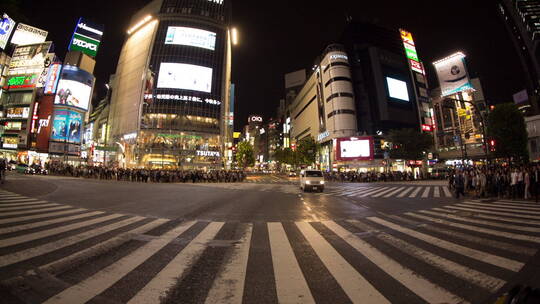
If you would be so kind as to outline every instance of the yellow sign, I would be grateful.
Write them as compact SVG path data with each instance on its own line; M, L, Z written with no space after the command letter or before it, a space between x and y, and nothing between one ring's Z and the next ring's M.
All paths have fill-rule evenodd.
M233 132L233 138L238 139L236 138L240 138L241 134L241 132Z

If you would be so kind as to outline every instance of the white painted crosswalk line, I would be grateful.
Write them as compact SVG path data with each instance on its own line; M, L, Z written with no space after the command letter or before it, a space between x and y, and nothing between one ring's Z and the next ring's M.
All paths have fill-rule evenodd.
M33 201L31 202L13 203L0 204L0 210L4 210L4 207L8 207L23 206L27 206L32 205L37 206L51 203L47 201Z
M536 225L540 226L540 221L521 219L512 218L500 216L493 216L477 213L475 213L473 217L476 218L489 219L501 221L506 222L510 222L524 224ZM460 211L458 211L449 209L437 208L432 208L432 210L449 213L455 213Z
M178 277L182 277L184 272L194 260L198 258L207 245L207 243L213 239L224 224L223 222L212 222L179 253L147 284L127 303L132 304L139 303L143 304L148 303L159 303L161 298L166 295L166 291L172 287Z
M492 214L506 216L511 216L515 218L522 218L527 219L540 220L540 216L536 216L521 214L510 213L506 212L494 211L480 209L472 207L467 207L466 205L462 207L458 206L460 204L455 205L444 206L446 208L465 211L475 212L479 213Z
M378 197L390 192L396 189L396 187L392 187L384 191L379 192L374 194L370 194L369 196L374 197Z
M430 188L432 187L426 187L421 197L423 198L427 198L429 196Z
M24 211L20 211L1 213L0 216L2 217L4 216L21 215L32 213L42 212L46 212L55 211L63 209L69 209L74 207L69 206L65 205L67 206L61 206L48 208L38 209Z
M412 213L406 213L406 214L414 217L419 218L433 222L440 223L448 226L460 228L492 235L513 239L527 241L536 243L540 243L540 237L531 236L527 235L513 233L501 231L475 226L457 223L452 222L436 218L429 217L429 216ZM514 225L503 225L505 226L513 227ZM501 223L500 226L503 226Z
M57 250L83 241L90 238L106 233L110 231L136 222L144 218L142 217L133 217L128 219L127 219L97 228L86 232L52 242L47 243L39 246L30 248L25 250L6 255L0 257L0 267L6 266Z
M452 197L452 194L447 186L442 187L443 189L443 191L446 197Z
M434 195L433 193L434 198L439 198L440 196L440 188L436 186L434 188Z
M381 188L376 188L373 190L372 190L365 192L360 195L357 196L359 197L364 197L384 191L387 191L388 189L388 187L379 187Z
M224 266L222 271L217 275L205 301L206 304L217 304L222 303L241 304L244 290L247 265L248 260L252 234L253 225L249 224L247 227L244 235L238 244L236 244L234 248L228 263Z
M37 199L25 197L21 197L19 198L15 198L7 200L3 200L0 204L1 206L4 203L8 203L25 202L38 201Z
M499 267L517 272L523 267L523 263L517 261L494 255L478 250L470 248L434 237L405 227L400 226L377 217L368 217L368 220L372 221L381 225L403 233L426 242L438 247L481 261L492 264Z
M407 187L400 187L391 192L383 196L385 198L386 198L390 197L394 195L405 188Z
M159 238L151 241L136 250L81 282L68 288L44 302L48 304L58 304L69 303L73 304L80 303L85 303L108 288L164 247L171 241L176 238L196 223L193 221L185 222L164 234Z
M363 188L361 189L356 189L358 190L348 192L347 194L343 193L342 195L350 197L352 196L356 196L357 195L371 190L373 188Z
M492 202L488 203L491 204L503 206L509 206L517 208L524 208L532 210L540 210L540 204L534 205L517 203L513 203L501 201L497 201L496 202Z
M511 210L513 211L524 212L530 212L533 214L540 214L540 208L537 208L525 206L511 206L500 204L496 202L490 203L483 203L467 201L466 203L470 205L480 206L487 207L493 207Z
M432 283L405 267L354 235L339 225L332 221L326 221L322 223L331 230L382 270L427 302L432 303L442 302L447 303L463 303L464 300Z
M27 206L29 205L18 206L12 207L0 208L0 216L6 212L16 210L21 210L36 209L48 207L58 206L61 204L53 203L49 203L35 206L37 205L33 205Z
M420 191L421 191L423 187L417 187L414 192L409 195L409 198L413 198L417 196Z
M56 216L64 215L72 213L82 212L83 211L87 211L87 209L81 208L74 209L70 208L67 209L69 210L62 210L64 211L46 213L28 216L17 217L5 219L0 219L0 224L5 224L9 223L20 222L37 219ZM28 213L32 213L30 212L25 212ZM38 210L41 211L43 210Z
M344 259L310 224L306 222L296 222L297 226L319 258L341 287L353 303L389 303L389 301L381 294Z
M309 288L306 282L291 246L281 223L268 223L268 229L271 253L273 265L277 295L279 303L315 303Z
M92 225L114 219L120 217L125 216L121 214L113 214L94 219L54 228L37 232L14 237L10 238L3 239L0 243L0 248L2 248L19 244L59 234L65 232Z
M352 189L347 189L346 191L342 191L341 194L345 196L347 196L354 193L360 192L366 189L364 188L356 188Z
M516 214L520 215L519 212L528 214L529 215L540 215L540 212L531 211L527 210L521 210L511 209L496 207L484 206L482 205L472 204L468 202L464 202L464 203L455 204L458 206L463 206L477 208L481 210L491 210L496 211L513 212L508 214Z
M400 193L400 194L396 197L401 198L405 196L411 191L415 188L411 187L407 187L405 190Z
M32 223L13 226L8 227L4 228L0 228L0 234L10 233L24 230L36 228L53 224L60 223L83 218L89 217L101 214L105 212L97 211L94 212L79 214L71 216L63 217L45 221L34 222Z

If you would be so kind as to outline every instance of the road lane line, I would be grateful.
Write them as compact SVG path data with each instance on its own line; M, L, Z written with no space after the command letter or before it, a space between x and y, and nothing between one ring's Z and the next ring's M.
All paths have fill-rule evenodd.
M414 187L408 187L398 195L397 198L401 198L407 195L410 191L414 189Z
M432 283L395 261L368 243L362 240L333 221L323 221L322 223L337 235L390 276L399 282L404 286L429 303L445 302L446 303L463 303L463 299L461 299L457 296Z
M523 214L510 214L507 212L502 212L486 210L483 210L472 207L470 208L450 205L448 206L443 206L446 208L458 210L462 211L466 211L478 213L492 214L499 215L505 217L511 216L513 218L522 218L527 219L540 220L540 216L531 216Z
M296 225L307 240L319 258L326 267L353 303L372 303L376 304L383 303L389 303L389 301L350 265L309 223L305 222L295 222Z
M423 187L419 186L421 187L417 187L414 192L409 195L409 198L413 198L416 197Z
M421 197L424 198L428 198L431 187L428 186L424 191Z
M119 214L114 214L102 217L94 219L54 228L37 232L14 237L1 240L0 244L0 248L7 247L47 237L56 235L65 232L77 229L110 220L124 216L125 215Z
M228 263L224 266L222 271L216 277L205 301L206 304L214 304L223 303L240 304L242 303L249 253L253 228L253 224L248 224L244 235L241 239L240 242L235 245Z
M496 230L463 224L453 222L441 219L418 214L409 212L405 214L418 218L446 225L447 226L460 228L492 235L518 240L529 241L529 242L540 243L540 237L526 235ZM508 225L498 224L501 226L507 226L505 227L516 226L514 225ZM427 213L428 212L420 211L423 213ZM512 229L511 227L506 229ZM494 226L493 224L490 225Z
M5 255L0 257L0 267L2 267L22 261L38 256L72 245L93 237L97 236L138 221L144 219L144 217L137 216L107 225L79 234L70 237L64 238L35 247Z
M277 296L280 303L315 303L315 302L297 261L294 253L281 223L272 222L274 223L267 223L268 228L271 253L273 265Z
M159 303L161 298L165 296L167 291L173 286L177 279L182 276L185 270L196 260L197 260L203 251L207 246L208 242L214 238L224 224L224 222L212 222L182 250L149 282L127 303L132 304L139 303L143 304L150 303Z
M10 233L25 230L36 228L53 224L65 222L72 220L84 218L89 217L105 213L101 211L95 211L97 212L84 213L71 216L58 218L50 220L31 223L29 224L25 224L7 227L5 228L0 228L0 234Z
M95 274L81 282L66 289L44 302L47 304L57 304L68 303L72 304L81 303L85 303L111 286L137 267L173 240L179 236L196 223L194 220L189 222L184 222L180 225L162 235L158 238L154 239L133 252L101 270Z
M401 226L376 217L368 217L367 219L374 222L405 234L433 245L483 262L492 264L496 266L516 272L522 268L524 264L520 262L490 254L447 241L422 233Z
M390 197L394 195L400 191L401 191L405 188L407 187L400 187L395 190L383 196L385 198L386 198Z
M29 216L17 217L5 219L0 219L0 224L4 224L16 222L21 222L29 220L44 218L62 215L84 211L88 210L83 208L78 208L76 209L71 209L64 211L34 215Z
M0 208L0 216L1 216L7 211L20 210L24 210L48 207L56 206L60 206L60 204L54 203L49 203L45 204L38 205L24 206L18 206L12 207Z

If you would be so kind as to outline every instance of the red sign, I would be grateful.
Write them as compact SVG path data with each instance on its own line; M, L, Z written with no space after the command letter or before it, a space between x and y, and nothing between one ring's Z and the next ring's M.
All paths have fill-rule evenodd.
M374 160L374 147L373 138L370 136L364 136L362 137L354 137L338 138L336 148L336 159L341 161L356 160Z
M412 59L409 59L409 62L412 70L418 72L422 74L424 74L424 70L422 65L421 63L416 61Z
M431 125L426 124L422 124L422 131L431 132L433 131L433 126Z
M37 151L45 153L49 151L49 138L51 130L52 124L52 120L53 106L55 95L44 95L39 101L39 107L37 110L37 118L35 126L36 146Z

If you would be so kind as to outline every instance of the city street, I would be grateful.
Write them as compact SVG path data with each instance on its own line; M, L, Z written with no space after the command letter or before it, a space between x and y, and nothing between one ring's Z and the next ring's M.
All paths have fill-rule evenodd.
M314 303L493 303L497 296L519 282L536 286L540 280L540 204L525 201L454 199L443 181L359 184L351 183L327 183L324 193L303 193L295 182L273 175L251 176L243 183L162 184L122 182L52 176L31 176L12 173L0 190L0 303Z

